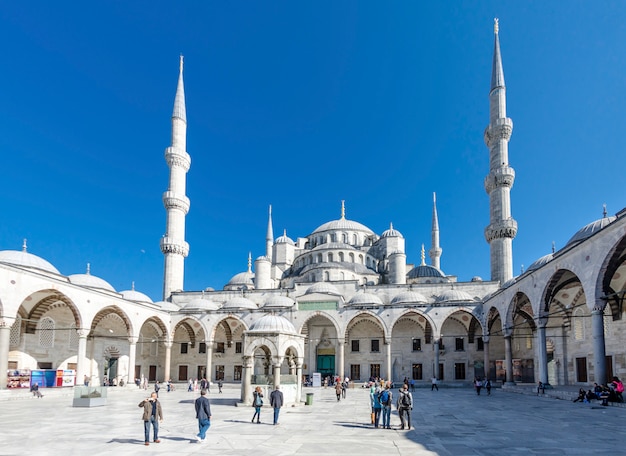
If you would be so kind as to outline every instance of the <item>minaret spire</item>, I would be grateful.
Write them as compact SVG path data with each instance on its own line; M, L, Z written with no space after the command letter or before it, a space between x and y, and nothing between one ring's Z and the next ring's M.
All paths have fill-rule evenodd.
M247 272L250 273L252 272L252 257L251 252L249 252L248 257L248 268Z
M510 193L515 177L514 169L509 166L508 155L508 144L513 128L513 121L506 116L506 91L499 38L499 24L498 19L494 19L494 48L491 83L489 96L490 102L490 120L484 134L485 142L490 152L490 171L485 180L484 184L490 200L490 223L485 229L485 237L490 246L491 280L504 283L513 277L512 242L517 232L517 222L512 218Z
M341 200L341 218L342 220L345 219L345 200Z
M268 223L266 237L266 251L265 255L271 262L272 258L272 249L274 236L273 238L272 212L272 207L273 206L269 205L269 210Z
M165 257L164 266L163 300L167 300L173 291L183 290L184 274L184 258L188 255L189 246L185 239L185 217L189 210L190 202L186 195L186 175L190 167L191 159L186 150L186 131L187 127L183 75L183 58L181 54L179 64L179 76L171 122L172 126L172 132L171 145L165 150L165 158L170 170L168 190L162 195L163 203L166 210L166 232L161 239L160 248Z
M425 266L426 265L425 260L425 248L423 243L421 246L421 266Z
M436 194L437 193L433 192L433 206L432 219L431 242L431 249L429 250L429 254L431 261L432 266L440 270L440 258L442 254L442 250L440 246L439 227L438 221L438 217L436 205Z

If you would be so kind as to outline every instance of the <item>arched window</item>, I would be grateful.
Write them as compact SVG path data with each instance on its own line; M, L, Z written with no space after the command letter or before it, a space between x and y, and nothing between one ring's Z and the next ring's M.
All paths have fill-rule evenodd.
M328 256L328 260L329 262L333 262L333 253L329 253Z
M20 345L21 337L21 324L22 320L20 316L18 316L11 327L10 336L10 347L17 347Z
M337 234L333 233L331 235L331 242L336 242L336 235Z
M329 272L327 271L325 272L324 273L324 280L326 281L330 281L330 279Z
M358 238L357 234L353 234L353 245L358 245Z
M76 329L76 325L74 321L70 326L70 328L68 332L68 345L70 349L77 349L78 345L78 333Z
M360 255L359 256L359 260L360 264L362 264L363 266L364 262L364 258L362 254Z
M345 233L344 232L342 236L343 242L344 243L348 244L348 235Z
M344 256L343 252L339 252L339 262L343 262L344 260Z
M55 322L50 317L46 317L41 319L39 323L39 346L46 348L54 348L55 326Z
M345 280L345 274L346 273L342 272L340 274L340 280L343 280L341 281Z
M350 262L352 263L356 262L355 261L354 253L350 252L352 253L349 253Z
M322 263L322 254L318 254L317 257L317 263Z

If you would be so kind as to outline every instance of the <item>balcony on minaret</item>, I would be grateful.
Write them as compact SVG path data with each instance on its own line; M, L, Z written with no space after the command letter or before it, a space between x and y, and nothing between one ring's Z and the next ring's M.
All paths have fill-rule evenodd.
M509 166L502 166L493 170L485 177L484 184L487 194L490 194L495 188L504 187L512 188L515 178L515 172L513 168Z
M484 134L484 140L486 145L490 147L495 144L501 140L509 140L511 136L513 127L513 120L507 117L505 118L498 118L485 129Z
M163 193L162 199L165 209L177 209L181 210L184 214L188 213L190 206L190 202L189 198L184 195L179 195L171 191L167 191Z
M186 171L190 170L191 161L191 157L187 152L176 147L170 147L172 146L166 148L165 153L165 158L167 163L170 168L174 166L178 166L182 168Z
M160 241L160 249L163 254L176 254L184 256L182 257L187 257L189 250L189 245L186 241L172 238L167 236L163 236Z
M516 220L509 218L505 220L500 220L493 223L486 227L484 233L487 242L490 242L495 239L499 239L506 238L513 239L516 235L518 229Z

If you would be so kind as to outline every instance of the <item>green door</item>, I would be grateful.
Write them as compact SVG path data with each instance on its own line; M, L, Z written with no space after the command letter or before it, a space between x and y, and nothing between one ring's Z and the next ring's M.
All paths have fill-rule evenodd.
M335 355L317 355L317 370L322 376L322 378L326 376L333 376L335 373Z

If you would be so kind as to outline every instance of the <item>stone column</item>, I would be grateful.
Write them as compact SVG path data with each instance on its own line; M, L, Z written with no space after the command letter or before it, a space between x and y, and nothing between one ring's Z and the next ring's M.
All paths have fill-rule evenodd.
M568 355L567 334L567 328L564 324L561 328L562 353L562 358L561 365L562 363L563 381L562 385L569 385L568 359Z
M342 381L345 377L345 341L342 339L338 339L338 355L337 368L337 372Z
M299 404L301 402L302 394L302 372L303 358L298 357L296 360L296 375L297 379L296 388L296 404Z
M0 389L7 389L8 381L8 358L10 343L10 336L11 326L6 318L5 319L0 320Z
M213 347L213 343L215 343L211 340L206 342L206 379L210 382L212 382L212 365Z
M483 344L484 366L484 373L485 377L489 379L490 378L489 359L489 336L483 336ZM496 379L491 379L494 380Z
M604 303L597 303L591 312L592 318L592 336L593 346L594 368L594 381L599 384L603 384L607 382L606 361L606 356L604 334L604 323L603 319L604 313Z
M243 356L243 376L241 401L246 404L251 403L252 399L252 378L254 366L253 365L253 356Z
M164 343L165 349L165 353L164 376L163 381L168 380L171 375L170 371L171 369L171 350L173 343L170 341L165 341ZM157 380L158 378L158 372L157 374Z
M433 346L434 352L433 374L433 377L435 377L440 380L439 377L439 369L440 343L440 339L437 338L434 342Z
M390 339L385 341L386 353L385 357L386 367L386 377L388 381L393 381L392 376L391 350L391 341Z
M547 353L546 340L546 327L547 319L543 318L539 318L537 321L537 353L539 368L539 380L545 385L549 385L548 378Z
M506 380L505 384L513 385L515 384L513 380L513 360L511 338L511 334L504 335L505 353L505 360Z
M87 376L90 385L94 386L92 383L91 375L86 354L87 350L87 337L90 331L86 329L77 329L78 341L77 359L76 380L76 384L83 384L85 376Z
M125 385L134 384L135 378L135 372L136 352L137 342L138 338L130 336L129 339L129 359L128 374Z
M273 385L274 389L275 389L280 386L280 374L281 364L283 363L277 363L277 362L272 364L273 370Z

